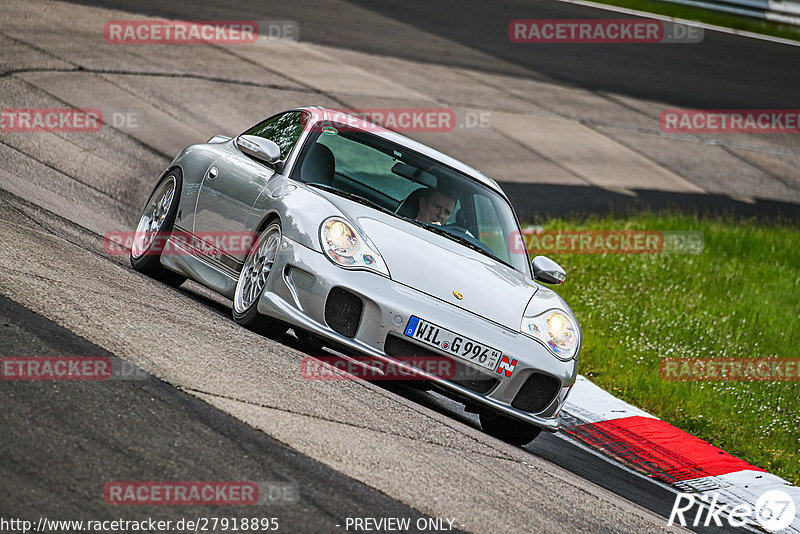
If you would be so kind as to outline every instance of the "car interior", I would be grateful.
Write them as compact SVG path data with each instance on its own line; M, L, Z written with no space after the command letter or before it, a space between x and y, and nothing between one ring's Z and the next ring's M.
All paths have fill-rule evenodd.
M478 247L506 261L505 236L499 228L487 196L479 188L457 172L411 151L404 151L395 144L370 134L361 132L340 131L326 126L305 148L299 170L295 170L293 176L302 182L357 196L404 218L414 219L418 216L421 199L430 188L447 191L447 195L456 199L456 205L448 220L441 228L455 236L465 238Z
M299 178L302 182L332 187L337 190L358 195L403 217L414 218L418 214L420 200L429 188L437 188L447 178L437 176L419 166L422 162L407 163L400 158L411 159L410 155L399 153L395 150L383 150L379 147L356 146L354 142L342 143L327 135L321 135L310 146L300 167ZM453 192L458 201L457 206L450 221L467 220L466 213L462 213L459 195ZM344 138L354 134L344 133L337 137ZM340 155L338 161L330 144Z

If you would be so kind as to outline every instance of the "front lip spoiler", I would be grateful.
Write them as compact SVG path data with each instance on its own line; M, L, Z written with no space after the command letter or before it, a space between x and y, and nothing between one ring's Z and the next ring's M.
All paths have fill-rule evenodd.
M486 407L510 417L536 426L546 431L554 433L561 427L557 418L544 418L528 413L517 410L509 405L481 395L459 385L395 359L366 344L341 335L309 319L304 315L289 305L280 297L272 293L264 293L260 299L269 301L270 307L279 312L284 320L321 337L355 350L363 354L387 364L397 366L405 372L423 377L441 387L454 392L480 406Z

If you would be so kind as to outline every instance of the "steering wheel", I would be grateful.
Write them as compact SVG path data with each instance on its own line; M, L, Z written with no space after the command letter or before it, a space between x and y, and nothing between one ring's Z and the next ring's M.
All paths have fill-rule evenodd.
M456 223L451 224L446 224L441 227L447 230L447 231L458 232L462 233L470 237L475 237L471 233L467 228Z
M474 244L487 251L493 253L489 248L472 234L469 229L465 227L458 224L450 224L442 227L453 234L460 233L462 237L468 240Z

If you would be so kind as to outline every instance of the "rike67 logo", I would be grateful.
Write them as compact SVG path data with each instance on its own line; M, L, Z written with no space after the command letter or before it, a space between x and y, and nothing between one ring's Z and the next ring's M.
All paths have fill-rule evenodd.
M730 527L742 527L749 523L756 523L768 531L773 532L781 531L793 523L796 515L796 505L791 496L782 490L769 490L760 496L756 502L755 507L748 503L731 504L727 503L720 503L720 493L710 495L696 495L684 493L679 493L673 506L667 525L672 526L675 522L685 527L691 522L691 526L715 526L722 527L726 521ZM697 504L697 511L692 510Z

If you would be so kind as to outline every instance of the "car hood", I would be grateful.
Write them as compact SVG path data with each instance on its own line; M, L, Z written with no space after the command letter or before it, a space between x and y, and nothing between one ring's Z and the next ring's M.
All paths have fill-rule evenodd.
M318 191L359 227L381 255L387 264L392 280L516 331L520 328L522 314L539 287L523 274L487 256L418 226L366 206L323 191Z

